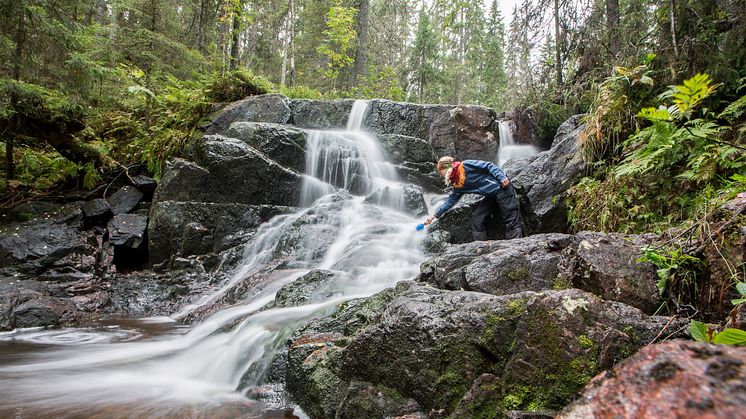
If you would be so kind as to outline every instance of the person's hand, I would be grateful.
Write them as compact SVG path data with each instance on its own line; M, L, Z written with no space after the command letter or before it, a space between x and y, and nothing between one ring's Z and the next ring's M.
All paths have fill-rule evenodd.
M432 222L437 218L433 216L429 216L424 223L424 225L428 225L432 223Z
M510 180L507 178L506 178L500 183L502 189L503 188L507 188L510 183Z

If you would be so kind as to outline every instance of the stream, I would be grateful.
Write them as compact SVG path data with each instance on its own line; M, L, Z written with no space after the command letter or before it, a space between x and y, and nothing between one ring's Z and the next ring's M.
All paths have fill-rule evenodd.
M355 102L345 131L307 131L306 167L299 211L278 216L262 225L244 249L242 263L210 292L192 299L170 317L134 319L104 319L82 328L17 330L0 334L0 414L9 417L126 417L167 416L190 417L306 417L297 407L291 415L280 383L267 383L273 357L285 346L294 329L314 317L328 313L345 300L368 296L416 275L425 256L419 248L424 235L413 228L422 220L408 215L402 187L394 167L386 161L376 138L359 129L368 105L363 101ZM315 296L312 303L291 307L267 308L280 288L316 268L334 272L334 294ZM240 286L248 290L240 303L210 310L222 297ZM199 312L208 313L192 325L182 321ZM252 281L260 271L267 280ZM265 394L256 401L246 396Z

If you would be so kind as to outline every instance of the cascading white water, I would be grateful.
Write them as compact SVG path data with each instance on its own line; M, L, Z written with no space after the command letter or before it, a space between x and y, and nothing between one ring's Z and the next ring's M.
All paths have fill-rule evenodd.
M306 180L303 189L303 211L279 216L264 224L244 250L244 261L227 281L212 292L187 305L172 317L177 320L213 304L241 283L254 286L246 300L216 312L198 324L151 336L140 336L143 323L130 322L115 334L106 329L66 329L54 331L21 331L0 335L0 352L14 350L13 345L25 345L27 355L0 360L0 412L22 407L26 416L89 415L142 417L146 416L197 414L206 407L245 400L238 387L262 384L265 365L298 325L348 299L370 295L403 280L415 276L424 257L419 248L420 236L413 227L417 221L406 214L366 202L365 194L384 188L390 201L401 201L401 191L394 168L383 160L383 154L375 138L359 130L366 110L364 102L355 102L346 131L312 131L308 135ZM264 309L279 288L314 268L327 269L337 273L334 297L297 307ZM277 266L272 261L282 257L283 269L261 276ZM302 227L314 237L304 240L296 230ZM318 243L325 233L332 235L326 246ZM357 196L336 192L350 187ZM253 284L254 276L265 279ZM355 191L356 180L362 187Z
M501 167L509 160L514 159L520 159L533 156L539 153L538 148L532 145L516 144L514 140L511 127L511 123L508 121L500 121L498 126L499 134L499 146L497 158L498 165Z

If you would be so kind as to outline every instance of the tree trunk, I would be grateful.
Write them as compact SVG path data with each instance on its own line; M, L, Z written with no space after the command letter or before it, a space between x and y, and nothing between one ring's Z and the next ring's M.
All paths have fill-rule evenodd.
M290 85L292 88L295 84L295 0L290 0Z
M678 58L679 53L676 32L676 17L675 0L669 0L670 14L670 27L672 39L672 44L674 53Z
M619 0L606 0L606 9L607 31L609 38L609 50L611 57L611 61L612 67L615 62L620 49L620 36L619 29L620 19Z
M26 35L25 21L26 15L24 4L20 2L18 16L18 26L14 37L15 45L15 53L12 75L14 81L20 81L21 71L23 63ZM14 155L14 135L21 127L20 113L16 112L14 124L14 132L6 136L6 179L10 180L14 179L15 168ZM18 105L18 95L13 91L10 97L10 105L11 109L15 109Z
M231 34L231 46L230 53L229 70L236 70L238 65L239 45L239 40L241 21L241 17L243 10L243 4L244 0L238 0L233 15Z
M357 27L357 45L356 54L352 78L352 87L357 86L358 82L365 78L366 74L368 44L369 24L369 0L360 0Z
M560 29L559 2L559 0L554 0L555 40L556 77L557 87L560 88L563 84L562 61L562 57L561 53L563 45L562 40Z

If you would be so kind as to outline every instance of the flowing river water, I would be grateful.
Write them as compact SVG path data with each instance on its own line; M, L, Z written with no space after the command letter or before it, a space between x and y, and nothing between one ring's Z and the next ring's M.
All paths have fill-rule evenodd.
M368 104L360 100L354 104L346 131L308 131L305 175L299 212L278 216L261 226L244 250L242 263L211 292L193 299L168 318L102 320L88 327L47 330L21 330L0 334L0 415L11 417L150 417L157 416L190 417L237 416L246 414L247 394L266 383L271 358L284 346L293 330L309 319L326 313L345 300L371 295L402 280L414 278L424 257L419 245L424 235L414 230L419 220L406 214L403 190L393 166L386 162L377 139L360 129ZM335 294L298 307L265 308L280 287L314 269L323 269L335 272ZM180 321L210 306L230 291L249 282L256 273L270 271L282 245L298 231L300 222L304 227L295 252L285 252L282 265L265 280L250 286L245 300L218 310L193 325ZM264 402L252 405L259 412L268 405Z

